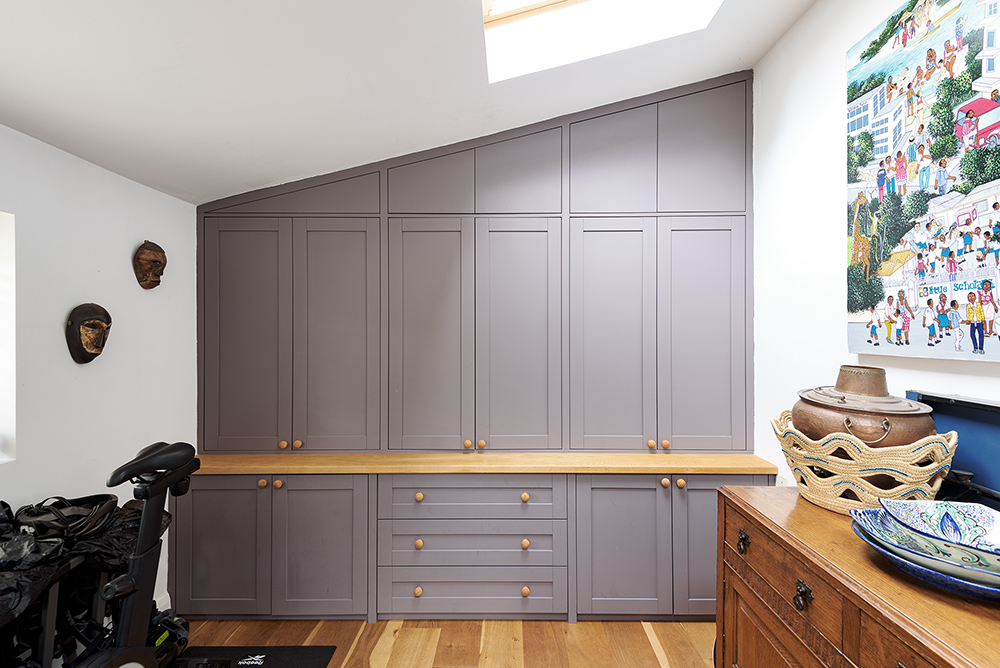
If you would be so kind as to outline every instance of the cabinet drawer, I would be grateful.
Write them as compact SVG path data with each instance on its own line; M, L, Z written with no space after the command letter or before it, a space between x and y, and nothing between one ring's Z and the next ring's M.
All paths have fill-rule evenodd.
M378 550L379 566L567 566L567 520L378 520Z
M925 660L893 634L867 615L861 615L861 649L859 663L859 668L934 668Z
M568 611L567 568L523 567L379 567L378 572L378 613L474 614L531 614L564 613Z
M791 614L800 615L814 627L838 650L843 651L843 597L817 571L807 567L801 559L787 551L768 534L727 504L725 511L724 541L726 545L752 568L775 592L778 597L790 605L789 610L796 610L795 600L801 583L808 587L810 593L802 596L806 601L803 609Z
M435 519L439 518L472 519L565 519L567 515L566 477L562 475L445 474L428 475L391 474L379 476L378 518L383 519Z

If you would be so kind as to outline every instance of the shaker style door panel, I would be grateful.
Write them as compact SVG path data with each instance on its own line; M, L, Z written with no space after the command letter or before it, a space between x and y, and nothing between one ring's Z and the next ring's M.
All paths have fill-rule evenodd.
M570 448L645 450L647 441L656 439L656 243L656 220L651 218L626 219L570 219Z
M577 515L578 611L582 614L670 614L672 605L671 584L671 488L662 486L660 477L647 475L582 475L577 478Z
M367 497L368 475L273 475L273 543L272 615L365 614L367 606Z
M655 105L648 105L574 123L570 127L570 210L576 213L602 213L651 212L656 210L657 154L657 110Z
M658 251L657 363L658 369L658 430L661 439L670 440L672 450L745 450L747 446L746 423L746 396L747 314L745 287L745 219L741 217L703 217L699 218L661 218L657 235Z
M389 212L394 214L401 213L452 214L473 213L475 209L475 153L473 149L408 164L388 169L388 200Z
M562 128L553 129L484 146L475 149L476 213L560 213L562 206Z
M192 475L189 493L176 498L176 516L173 529L176 533L176 552L170 556L176 560L175 607L182 614L211 615L246 615L271 614L271 494L269 476L224 475Z
M297 218L294 222L294 391L292 438L299 451L377 449L379 445L379 240L378 219Z
M291 406L287 398L291 393L292 372L291 313L292 306L291 221L274 218L232 218L205 220L205 303L203 316L205 324L204 411L204 435L202 447L207 451L277 450L277 443L291 434Z
M404 219L392 218L389 222L389 447L393 449L462 449L463 442L474 438L475 313L474 228L472 218Z
M479 218L476 225L476 442L489 449L559 449L561 445L561 270L560 218L517 219Z
M659 211L693 212L726 211L743 212L747 207L748 136L749 132L746 81L731 84L664 101L658 104L658 157L657 186Z

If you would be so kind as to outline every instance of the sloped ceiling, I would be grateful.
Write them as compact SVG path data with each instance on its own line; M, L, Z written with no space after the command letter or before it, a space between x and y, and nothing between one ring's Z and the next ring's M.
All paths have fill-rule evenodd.
M487 81L480 0L174 0L166 3L129 0L0 0L0 123L150 187L195 204L522 126L549 118L752 67L815 0L727 0L707 30L491 85Z

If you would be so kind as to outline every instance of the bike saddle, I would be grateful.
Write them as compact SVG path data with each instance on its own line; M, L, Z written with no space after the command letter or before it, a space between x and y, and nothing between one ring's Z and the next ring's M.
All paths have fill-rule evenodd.
M176 442L171 444L160 442L148 446L139 451L135 458L119 467L111 473L107 481L107 487L113 487L143 475L161 471L170 471L180 468L194 459L196 452L195 448L190 444L182 442Z

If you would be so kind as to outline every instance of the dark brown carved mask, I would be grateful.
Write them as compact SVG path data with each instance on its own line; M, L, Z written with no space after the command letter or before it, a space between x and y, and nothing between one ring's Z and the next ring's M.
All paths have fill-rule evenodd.
M79 364L87 364L101 354L106 343L112 323L110 313L98 304L88 303L79 305L73 309L69 317L66 328L66 339L72 359Z
M146 240L136 251L132 260L133 268L138 282L143 289L152 289L159 285L167 263L167 259L164 250L157 244Z

